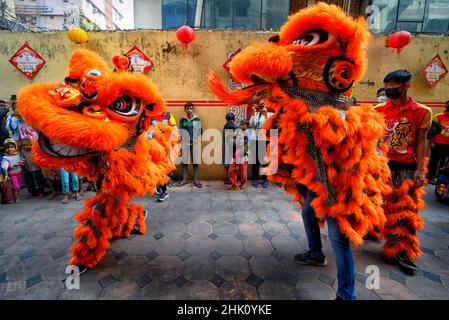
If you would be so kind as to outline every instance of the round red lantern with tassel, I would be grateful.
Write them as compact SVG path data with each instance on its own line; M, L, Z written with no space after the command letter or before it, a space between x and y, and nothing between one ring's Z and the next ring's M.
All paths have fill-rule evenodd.
M177 37L180 42L182 42L183 49L185 50L186 49L188 44L193 41L195 37L195 33L193 29L191 27L187 26L181 26L181 27L177 29L176 34Z
M391 35L388 40L388 46L396 49L398 54L401 50L403 50L401 49L410 43L412 39L412 35L407 31L400 31Z

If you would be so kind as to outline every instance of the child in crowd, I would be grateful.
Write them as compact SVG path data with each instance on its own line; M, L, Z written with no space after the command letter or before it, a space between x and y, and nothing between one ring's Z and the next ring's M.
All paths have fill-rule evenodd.
M22 173L21 166L25 163L20 157L17 142L13 139L6 139L4 143L4 155L1 164L2 172L6 180L10 180L13 190L14 201L17 203L21 202L20 195L20 188L22 184Z
M26 138L21 141L21 145L22 149L21 154L21 159L24 161L25 181L29 195L29 197L38 196L38 198L42 198L44 195L44 185L45 181L39 166L33 163L32 158L32 152L31 141Z
M240 127L234 131L233 144L233 157L232 161L229 166L228 177L231 181L231 185L230 190L246 189L247 177L248 151L248 143L249 137L247 129L248 129L249 121L243 119L240 123ZM240 175L240 188L238 187L237 172L238 168Z
M222 139L222 161L223 165L227 172L229 172L229 167L232 160L232 152L233 138L232 138L234 130L238 128L238 126L235 122L235 113L229 112L225 115L226 122L223 128ZM231 180L227 177L223 184L229 185L231 184ZM228 154L225 152L228 151Z

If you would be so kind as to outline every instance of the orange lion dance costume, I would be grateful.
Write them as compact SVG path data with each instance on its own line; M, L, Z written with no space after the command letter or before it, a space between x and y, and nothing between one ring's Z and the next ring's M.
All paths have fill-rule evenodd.
M390 173L384 147L380 148L378 142L382 136L384 124L382 117L369 106L352 107L344 100L338 99L342 95L349 96L355 81L360 80L365 70L367 62L365 52L369 37L369 33L363 19L355 20L349 17L338 7L321 3L292 15L277 35L270 38L269 43L257 43L243 50L230 62L230 72L239 81L250 86L238 91L227 92L216 74L212 74L209 81L210 88L218 98L232 104L243 104L267 98L276 112L267 122L266 129L277 128L279 133L278 147L278 171L269 179L282 183L287 191L295 196L294 201L304 201L305 195L302 191L305 187L318 195L311 203L317 218L322 221L328 216L335 218L341 231L356 245L363 243L363 236L369 232L379 235L386 220L382 207L384 196L390 191L387 182Z
M113 237L127 237L133 232L144 234L146 230L145 218L146 214L142 205L130 203L134 195L143 196L147 193L153 194L156 185L167 183L168 175L174 168L167 156L169 152L171 129L163 125L153 129L154 133L151 137L144 133L150 128L150 117L161 113L165 108L165 103L156 86L145 75L128 72L129 62L125 56L115 56L113 62L116 68L113 72L97 54L88 50L77 50L72 54L69 64L68 76L63 83L44 83L27 86L19 93L18 104L20 113L30 125L40 131L39 139L33 143L34 161L41 166L55 168L64 167L90 179L96 179L99 175L103 175L102 189L93 197L87 200L83 209L76 217L81 225L75 229L74 235L78 242L72 246L72 257L69 263L80 267L84 270L92 268L101 261L110 245L109 240Z

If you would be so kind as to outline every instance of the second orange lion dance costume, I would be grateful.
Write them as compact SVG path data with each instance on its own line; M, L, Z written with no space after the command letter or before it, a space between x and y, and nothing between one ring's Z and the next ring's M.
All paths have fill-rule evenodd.
M155 187L166 183L174 166L167 156L170 152L170 137L172 130L169 126L161 124L152 129L155 133L154 138L148 136L144 133L150 129L150 116L162 113L165 108L165 103L157 88L147 76L126 71L130 62L124 57L116 56L113 61L116 68L113 73L98 55L88 50L77 50L72 55L69 65L69 74L63 83L47 83L30 85L21 91L18 98L19 111L28 123L40 131L39 139L33 145L34 160L39 166L56 168L64 167L90 179L95 179L100 175L104 175L101 192L86 201L84 208L76 217L81 224L75 231L75 240L79 241L72 246L72 257L69 264L91 269L101 261L110 245L109 240L114 237L128 237L133 231L142 234L146 231L145 219L146 213L142 205L129 204L134 195L144 196L147 192L153 194Z
M388 165L387 146L379 143L384 133L384 118L369 105L350 107L338 98L351 96L354 83L362 78L367 64L365 51L370 37L364 19L350 19L340 8L321 3L290 16L288 22L282 26L279 34L270 38L268 44L257 43L243 50L230 62L230 71L234 78L250 86L241 90L230 92L225 89L216 74L212 74L209 81L210 88L218 98L234 105L251 103L266 98L276 113L266 123L266 130L274 128L279 130L278 168L268 168L267 172L277 172L269 179L283 184L287 192L294 194L294 200L303 203L305 196L302 192L304 185L318 196L311 203L321 223L328 216L335 218L341 231L356 245L363 243L363 238L367 233L388 238L384 247L386 256L395 257L399 251L405 250L413 259L420 255L419 245L416 232L422 228L422 221L417 212L425 206L422 200L423 187L416 189L411 196L407 191L414 188L412 180L407 180L399 187L392 182ZM405 227L397 223L402 219L408 220L414 232L403 232ZM404 203L408 203L409 207L404 209Z

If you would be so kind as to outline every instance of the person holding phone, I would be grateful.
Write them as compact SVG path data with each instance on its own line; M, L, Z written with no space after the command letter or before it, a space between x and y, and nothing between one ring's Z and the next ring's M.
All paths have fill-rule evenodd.
M266 120L274 113L268 112L266 105L261 100L258 105L253 106L253 114L249 121L249 150L250 148L249 156L249 160L252 165L252 186L258 189L260 174L261 160L264 161L267 146L265 133L263 129ZM266 175L262 175L262 184L263 188L268 188L269 184L268 180Z

